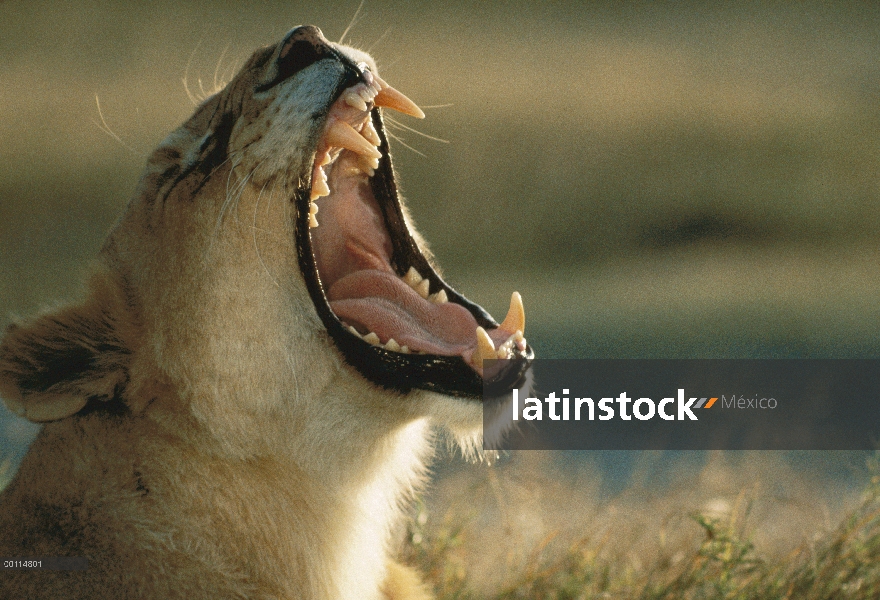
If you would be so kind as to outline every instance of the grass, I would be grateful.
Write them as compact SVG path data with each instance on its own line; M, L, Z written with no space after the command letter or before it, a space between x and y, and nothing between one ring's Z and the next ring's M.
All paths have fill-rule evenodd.
M691 514L691 518L701 532L684 551L661 553L644 566L634 566L631 562L605 559L603 548L609 541L581 537L560 553L549 552L553 534L535 545L523 569L490 594L476 592L470 583L477 574L469 570L470 557L462 552L467 537L476 533L468 519L448 514L438 525L429 524L423 504L410 524L405 549L405 556L424 573L433 586L440 600L467 600L481 598L500 600L523 598L566 600L601 598L652 600L692 599L819 600L844 598L856 600L880 598L880 464L876 455L868 462L873 474L860 506L845 517L836 529L788 553L777 556L760 556L750 538L749 516L751 504L741 493L730 515L722 518L700 513Z

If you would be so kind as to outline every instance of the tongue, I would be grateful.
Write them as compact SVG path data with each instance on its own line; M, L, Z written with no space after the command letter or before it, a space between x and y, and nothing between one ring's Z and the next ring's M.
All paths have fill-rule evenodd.
M363 330L375 332L383 342L393 338L401 345L407 345L411 349L433 354L454 355L465 355L474 345L474 333L477 323L471 314L463 307L454 303L434 304L423 298L393 273L376 270L360 270L341 278L332 285L327 295L332 309L340 319Z

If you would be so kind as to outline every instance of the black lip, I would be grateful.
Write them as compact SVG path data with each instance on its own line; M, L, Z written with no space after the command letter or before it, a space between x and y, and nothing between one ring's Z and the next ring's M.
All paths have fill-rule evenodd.
M378 385L404 393L418 388L463 398L482 399L484 395L500 395L522 384L535 355L529 345L524 352L515 349L513 358L489 381L485 381L459 356L404 354L377 347L350 333L332 311L324 293L313 252L308 223L310 189L297 189L295 200L297 212L295 231L300 267L315 307L330 336L349 364L355 367L361 375ZM382 154L379 166L371 180L373 192L381 208L393 245L392 266L400 277L412 266L430 281L430 294L444 289L449 300L465 307L483 328L497 328L498 324L484 309L458 293L440 278L420 251L405 222L401 208L384 125L378 108L369 113L382 142L379 147ZM339 88L336 98L340 95L347 84Z

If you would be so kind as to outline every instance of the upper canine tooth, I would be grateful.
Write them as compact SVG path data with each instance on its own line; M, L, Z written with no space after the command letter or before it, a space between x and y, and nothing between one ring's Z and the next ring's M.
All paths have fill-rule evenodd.
M477 347L475 355L478 364L482 367L482 361L486 359L492 359L497 358L496 351L493 342L484 328L478 326L476 329Z
M413 288L421 282L423 278L414 267L410 267L407 273L404 275L403 279L409 286Z
M403 94L395 89L383 83L382 88L373 100L375 106L380 107L387 107L420 119L425 117L423 111L411 100Z
M434 294L431 294L428 298L428 300L434 303L440 304L448 302L448 298L445 290L441 290Z
M368 107L364 99L357 93L351 90L347 90L343 95L344 100L350 107L358 109L364 111L366 111Z
M499 328L509 332L524 332L525 320L523 303L521 296L518 292L513 292L511 298L509 310L507 315Z
M381 153L368 141L350 125L344 121L334 119L329 128L326 135L326 140L330 145L344 148L352 151L358 154L376 158L381 158Z
M424 279L418 283L414 288L417 293L421 296L426 299L428 298L429 294L430 281L428 279Z

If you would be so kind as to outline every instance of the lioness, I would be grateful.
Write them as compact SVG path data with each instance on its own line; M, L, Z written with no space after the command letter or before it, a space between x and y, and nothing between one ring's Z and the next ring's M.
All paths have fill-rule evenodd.
M524 383L533 353L523 338L524 313L517 293L502 325L447 285L437 273L398 196L380 106L422 118L421 109L381 79L371 58L358 50L328 42L315 26L294 28L279 44L257 50L240 72L152 153L135 195L102 248L85 302L10 327L0 347L0 396L16 414L45 424L0 503L0 557L86 556L87 570L55 571L4 570L0 575L1 598L179 598L316 599L429 598L414 572L390 559L392 531L405 501L422 480L434 423L447 427L462 444L476 447L481 433L483 384L504 391ZM484 358L511 358L485 366Z

